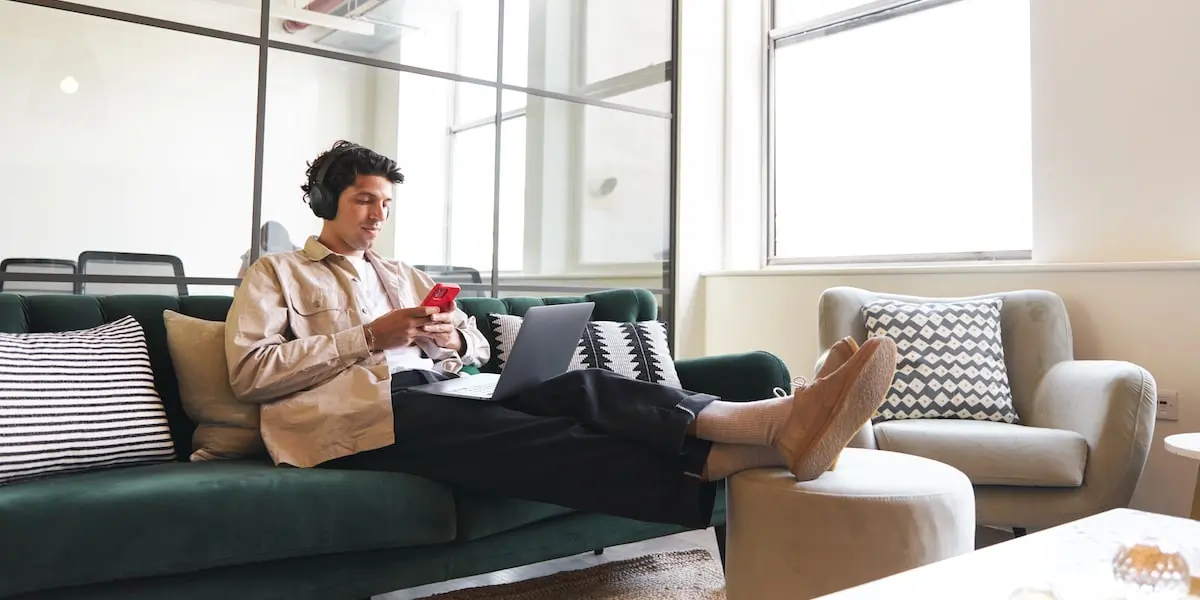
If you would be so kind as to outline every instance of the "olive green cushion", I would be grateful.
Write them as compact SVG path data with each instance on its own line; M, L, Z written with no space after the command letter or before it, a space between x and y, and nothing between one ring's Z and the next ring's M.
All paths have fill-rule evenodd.
M49 478L0 488L0 528L6 540L0 547L0 563L6 576L0 579L0 596L23 591L125 578L195 571L202 569L317 554L440 543L456 538L455 503L449 489L422 478L393 473L284 468L257 461L215 461L195 463L175 463L106 470Z

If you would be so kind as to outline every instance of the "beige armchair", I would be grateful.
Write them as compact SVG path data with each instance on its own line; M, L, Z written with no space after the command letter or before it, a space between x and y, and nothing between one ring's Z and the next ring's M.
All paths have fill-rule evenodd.
M919 455L949 464L964 472L974 484L978 525L1012 528L1016 533L1053 526L1113 508L1127 506L1144 467L1153 433L1157 404L1156 382L1147 370L1126 361L1074 359L1071 327L1063 301L1052 292L1028 290L988 295L1002 297L1001 333L1014 406L1022 424L944 419L897 420L866 425L850 445ZM819 367L831 345L846 335L863 342L867 333L861 308L874 298L916 302L949 302L965 298L932 298L879 293L849 287L827 289L819 300Z

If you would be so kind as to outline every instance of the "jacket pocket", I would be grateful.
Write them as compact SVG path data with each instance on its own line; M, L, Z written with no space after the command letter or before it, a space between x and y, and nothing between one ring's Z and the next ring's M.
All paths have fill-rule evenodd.
M291 295L290 306L295 317L292 325L298 337L333 334L351 327L346 298L339 291L328 288L310 288Z

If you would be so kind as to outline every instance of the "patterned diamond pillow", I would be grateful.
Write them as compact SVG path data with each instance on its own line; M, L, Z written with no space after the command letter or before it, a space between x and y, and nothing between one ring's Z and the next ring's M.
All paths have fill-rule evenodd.
M657 321L632 322L591 321L587 324L568 370L595 368L609 370L627 377L677 388L681 386L668 345L665 324ZM492 355L498 360L498 370L502 370L524 319L514 315L489 314L492 330Z
M1020 423L1013 402L1006 367L1000 327L1001 297L951 303L913 303L888 300L871 301L862 310L869 336L887 335L896 341L899 357L896 374L884 402L875 415L874 422L899 419L944 418Z

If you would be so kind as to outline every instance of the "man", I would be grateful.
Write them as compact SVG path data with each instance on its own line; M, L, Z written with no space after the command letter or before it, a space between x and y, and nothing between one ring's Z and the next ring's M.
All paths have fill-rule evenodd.
M385 259L370 249L392 209L392 188L404 180L393 160L348 142L339 142L309 165L304 191L314 213L325 220L321 232L299 250L262 257L248 269L229 311L226 344L231 386L241 401L261 403L261 433L276 464L406 472L464 488L642 520L704 528L711 519L716 481L745 468L786 465L799 479L813 479L832 467L840 451L879 406L893 378L896 360L895 344L889 338L873 338L858 348L851 339L840 341L811 385L801 386L794 395L741 403L630 379L602 370L574 370L501 401L483 401L423 394L408 387L457 375L464 365L482 365L489 357L488 343L474 323L459 308L447 313L419 305L433 283L429 276L401 262ZM420 227L420 210L413 205L398 228Z

